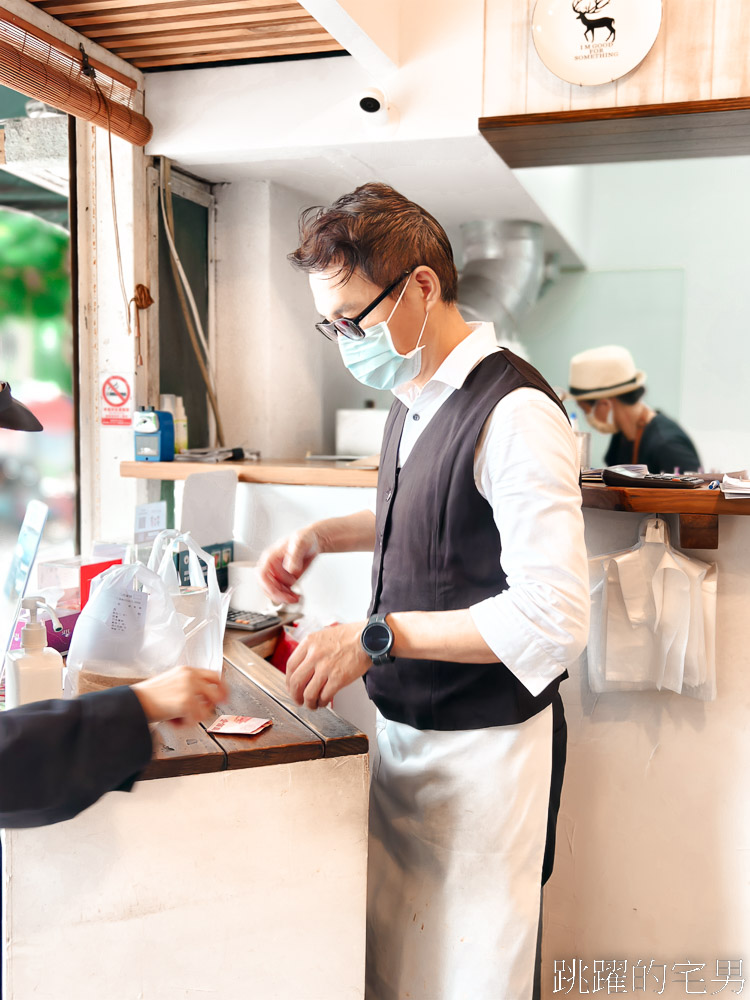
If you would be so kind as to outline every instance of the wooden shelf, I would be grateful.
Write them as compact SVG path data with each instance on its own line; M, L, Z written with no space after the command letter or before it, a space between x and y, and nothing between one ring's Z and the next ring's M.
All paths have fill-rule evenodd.
M718 549L719 515L750 515L750 499L727 500L720 490L709 490L707 486L692 490L609 487L603 484L583 485L583 508L661 514L677 514L679 518L679 543L684 548Z
M343 462L263 460L259 462L230 462L208 463L186 462L147 462L125 461L120 464L120 474L124 477L158 480L182 480L195 473L203 473L225 469L236 469L239 482L266 483L289 485L341 486L367 488L375 488L377 484L377 470L371 467L353 466L351 462Z
M479 118L479 131L510 168L540 166L713 156L737 155L750 151L750 98L738 98L563 111Z
M707 486L696 489L672 489L611 487L601 484L587 484L582 487L583 508L654 513L750 515L750 500L727 500L720 490L709 490Z
M727 500L720 490L709 490L707 486L692 490L607 487L603 483L582 486L583 508L646 513L678 514L680 519L680 544L685 548L716 548L718 544L718 515L750 515L750 499ZM377 469L352 466L352 462L339 462L266 460L258 462L189 463L185 462L158 463L127 461L121 463L121 476L160 480L181 480L192 474L227 468L235 469L241 482L293 485L338 486L373 488L377 486Z

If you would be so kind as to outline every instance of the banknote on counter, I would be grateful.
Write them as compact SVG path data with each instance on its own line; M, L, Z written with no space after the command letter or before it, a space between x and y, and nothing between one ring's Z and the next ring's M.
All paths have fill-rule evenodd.
M217 733L225 735L256 735L272 724L273 720L241 716L222 715L206 730L210 733Z

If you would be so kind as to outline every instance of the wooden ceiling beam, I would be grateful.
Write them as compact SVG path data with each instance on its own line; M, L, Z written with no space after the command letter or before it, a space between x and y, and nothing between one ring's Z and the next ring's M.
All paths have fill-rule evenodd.
M339 43L332 39L330 41L313 44L301 43L294 43L290 45L278 45L243 51L232 51L230 58L234 60L274 57L285 55L339 51L343 50ZM133 58L132 62L138 68L143 69L173 66L191 66L209 62L226 61L228 57L226 51L209 53L197 52L189 56L184 54L154 57L147 57L140 59Z
M277 39L282 40L286 38L330 38L327 32L315 23L311 26L292 31L280 28L264 29L260 34L242 28L234 29L221 28L211 29L204 27L197 30L177 31L127 37L116 36L111 38L101 38L96 40L104 47L122 53L134 49L172 45L217 44L223 42L240 42L244 44L269 44Z
M297 43L285 41L289 37L281 34L269 39L257 40L242 38L231 38L220 36L215 38L207 37L200 39L175 41L165 38L153 40L149 43L125 47L115 46L110 49L128 61L155 55L169 55L182 53L192 57L202 53L218 51L231 52L238 50L250 52L256 49L264 49L277 44L280 47L289 48ZM318 35L305 38L302 44L321 44L331 40L329 35L318 27Z
M130 0L125 8L115 0L43 0L37 5L47 13L60 19L86 13L102 13L106 11L127 17L140 15L147 12L154 12L158 14L177 13L182 9L193 8L215 8L218 12L233 11L242 14L256 12L272 15L279 11L293 10L299 13L308 13L298 3L263 0L158 0Z
M95 39L134 35L154 32L167 27L180 31L204 28L259 28L269 26L317 24L309 15L292 15L270 19L251 20L245 16L238 18L234 13L221 15L208 13L203 14L181 15L173 14L166 17L156 17L119 22L107 19L101 23L88 25L83 29L87 37Z

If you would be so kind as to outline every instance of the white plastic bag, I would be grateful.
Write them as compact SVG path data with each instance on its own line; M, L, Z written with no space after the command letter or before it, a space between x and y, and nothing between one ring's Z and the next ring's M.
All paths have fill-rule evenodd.
M222 595L218 584L214 559L199 546L188 532L182 534L172 528L160 533L154 541L148 565L164 582L178 611L185 616L186 645L185 660L188 664L221 673L223 665L223 641L230 595L229 591ZM190 586L182 587L172 555L183 547L187 549ZM207 567L205 581L201 562Z
M76 623L67 660L65 691L67 697L122 684L130 684L171 668L185 660L185 637L182 618L175 609L173 601L163 580L140 563L111 567L94 580L90 597Z

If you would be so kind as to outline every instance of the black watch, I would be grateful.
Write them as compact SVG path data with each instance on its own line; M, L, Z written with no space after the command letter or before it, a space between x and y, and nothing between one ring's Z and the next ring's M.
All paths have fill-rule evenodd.
M362 648L371 658L374 665L379 666L393 662L394 658L389 654L394 642L394 636L391 628L385 620L386 616L382 614L374 614L369 619L361 634L360 640Z

